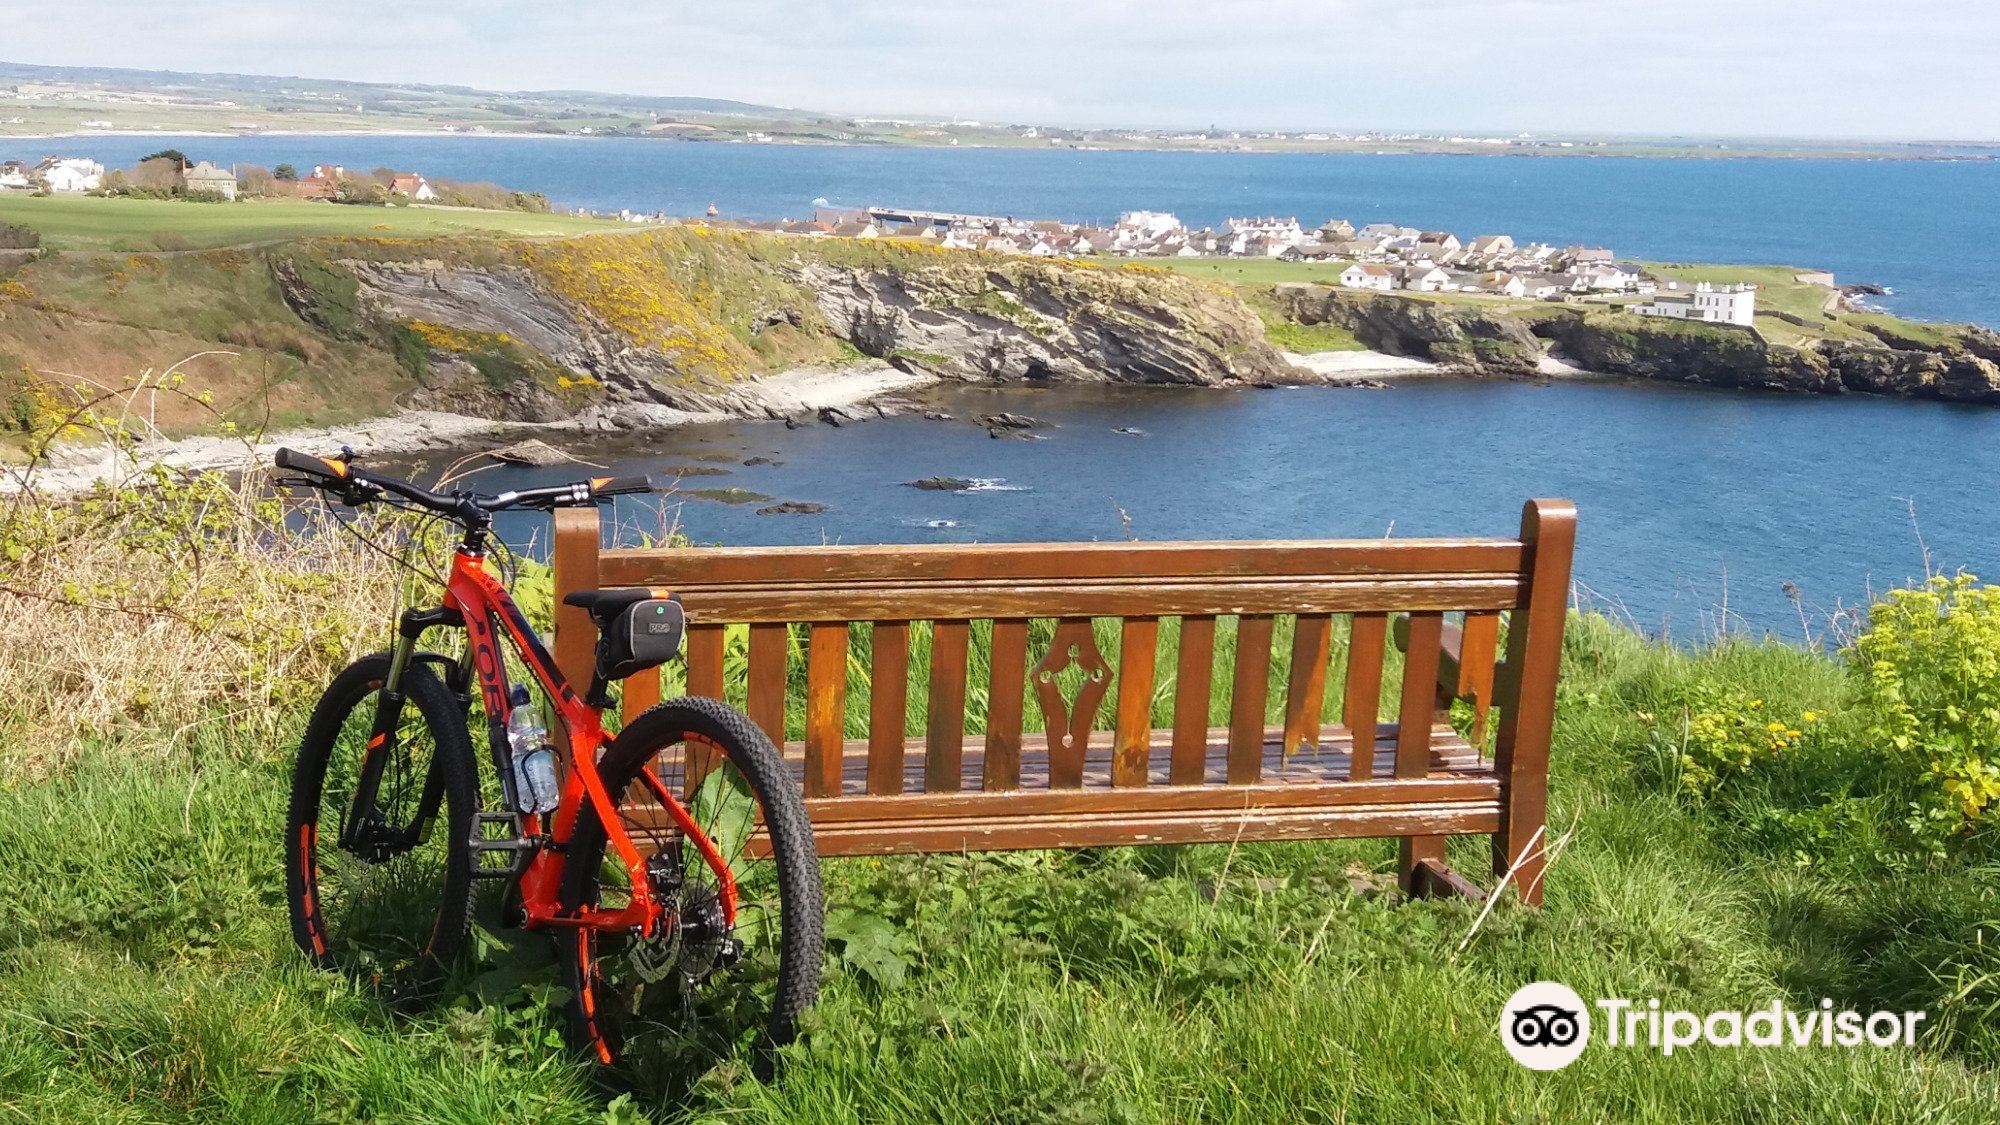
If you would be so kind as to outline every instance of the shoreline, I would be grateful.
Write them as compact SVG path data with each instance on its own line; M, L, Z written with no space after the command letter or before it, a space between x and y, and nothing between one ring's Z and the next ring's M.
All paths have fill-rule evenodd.
M147 439L124 453L102 446L74 446L57 453L33 472L32 491L45 496L72 496L99 483L122 484L144 468L157 465L191 471L238 468L264 461L280 446L329 451L345 444L361 456L386 456L462 445L476 439L492 439L494 450L530 438L571 435L662 432L689 426L750 420L774 421L814 417L835 422L862 417L855 409L874 403L876 417L899 412L885 399L938 384L938 377L904 372L885 363L874 362L841 368L795 368L747 381L743 386L709 397L693 408L654 403L604 403L562 422L523 422L419 409L341 424L299 427L235 437L207 434ZM21 492L22 482L18 470L0 470L0 496Z
M1964 147L1994 146L1995 151L1976 153L1910 153L1852 148L1825 152L1777 149L1709 150L1656 152L1639 145L1611 149L1561 148L1506 149L1492 152L1466 148L1368 148L1364 147L1220 148L1163 145L1075 145L1054 151L1077 152L1181 153L1218 155L1411 156L1576 159L1811 161L1854 163L2000 163L2000 142L1968 142ZM917 149L945 151L1051 151L1034 146L981 143L892 143L885 141L707 139L634 135L583 135L518 131L463 132L440 129L277 129L229 130L121 129L12 134L0 133L0 142L102 138L256 138L260 137L325 138L471 138L581 142L620 140L791 148Z

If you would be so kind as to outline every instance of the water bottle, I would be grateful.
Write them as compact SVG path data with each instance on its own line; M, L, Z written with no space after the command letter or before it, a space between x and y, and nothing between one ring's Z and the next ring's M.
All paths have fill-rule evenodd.
M558 805L559 792L552 749L538 708L531 705L526 686L516 685L512 690L507 728L519 813L547 813Z

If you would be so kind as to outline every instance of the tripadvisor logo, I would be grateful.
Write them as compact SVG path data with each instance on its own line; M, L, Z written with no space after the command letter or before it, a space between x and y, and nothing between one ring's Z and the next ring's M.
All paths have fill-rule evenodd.
M1682 1049L1700 1044L1716 1047L1889 1047L1914 1045L1918 1025L1928 1014L1922 1011L1835 1011L1831 999L1823 999L1816 1009L1790 1010L1777 1000L1756 1010L1720 1010L1704 1014L1663 1008L1657 997L1643 1003L1623 998L1603 998L1595 1001L1606 1047L1653 1049L1668 1057ZM1546 1071L1558 1070L1579 1058L1594 1033L1591 1007L1573 989L1556 982L1534 982L1516 991L1502 1009L1498 1032L1507 1051L1525 1067Z

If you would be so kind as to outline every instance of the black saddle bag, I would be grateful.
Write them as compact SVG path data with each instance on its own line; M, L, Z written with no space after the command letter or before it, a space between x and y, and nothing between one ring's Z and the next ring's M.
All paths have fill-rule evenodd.
M621 680L641 671L660 666L681 652L685 634L685 615L677 598L643 600L628 606L603 627L597 647L596 661L599 674L607 681Z

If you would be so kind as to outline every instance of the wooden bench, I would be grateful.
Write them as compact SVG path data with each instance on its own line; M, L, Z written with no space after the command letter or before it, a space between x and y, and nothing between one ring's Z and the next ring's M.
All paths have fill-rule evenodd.
M603 550L594 510L558 510L554 551L556 591L626 586L670 588L683 600L690 622L685 670L669 669L675 689L734 700L782 746L804 790L821 854L832 856L1074 846L1399 836L1399 883L1413 895L1482 892L1443 863L1446 836L1490 833L1495 876L1509 871L1525 902L1539 902L1548 753L1576 520L1568 501L1538 499L1525 505L1519 539L1390 539L1353 541L1035 544ZM557 657L569 677L587 679L595 634L581 610L558 608ZM629 717L660 698L659 673L626 682L622 709ZM1454 698L1470 704L1467 738L1448 720ZM1403 649L1398 680L1390 650Z

